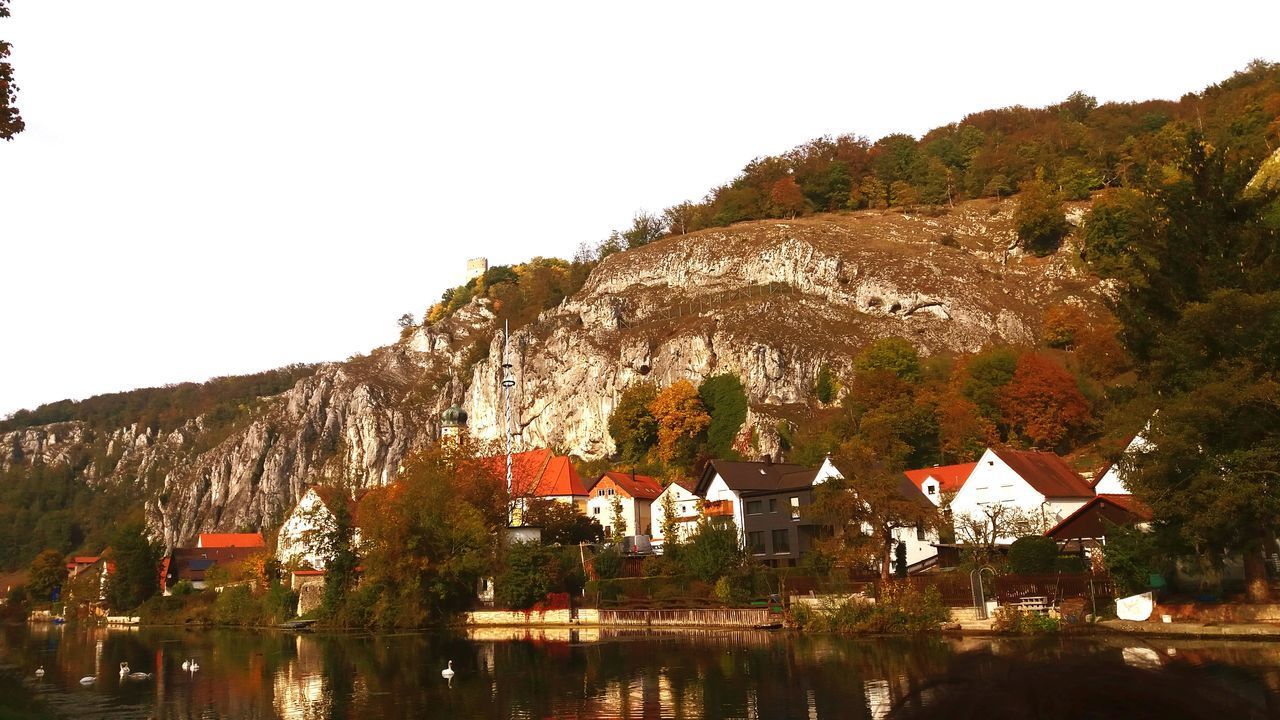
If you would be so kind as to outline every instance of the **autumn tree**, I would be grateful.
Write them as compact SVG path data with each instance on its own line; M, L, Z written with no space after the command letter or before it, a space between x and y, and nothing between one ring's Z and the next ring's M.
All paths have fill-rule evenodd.
M663 218L643 210L634 215L631 226L628 230L622 233L622 237L626 244L627 248L633 249L647 244L661 237L666 231L666 225Z
M682 235L697 229L699 209L692 203L686 201L670 207L663 211L662 220L671 233Z
M541 540L543 544L574 545L581 543L597 543L603 538L603 529L598 521L583 514L570 504L541 498L532 498L528 502L525 516L528 524L541 529Z
M843 451L834 461L843 475L816 485L814 502L809 512L815 522L833 529L833 534L815 542L819 551L831 556L841 565L877 567L882 580L889 578L899 531L905 529L935 529L939 522L938 509L901 474L903 467L887 464L866 449L856 445Z
M1014 219L1018 237L1025 249L1037 255L1048 255L1056 250L1072 227L1066 220L1061 195L1044 180L1031 180L1022 184Z
M10 140L24 129L25 125L16 106L18 88L14 81L12 66L7 60L12 46L0 39L0 139ZM8 0L0 0L0 18L9 17Z
M608 429L615 446L618 459L627 463L639 463L658 440L658 425L650 406L658 397L657 391L651 383L640 382L629 386L623 390L617 404L609 418Z
M1082 436L1093 424L1089 406L1073 377L1051 360L1038 353L1025 353L1018 360L1013 378L1001 393L1000 405L1003 418L1014 434L1030 444L1044 448L1062 449L1073 440Z
M55 550L47 549L36 556L29 567L27 575L27 590L31 597L40 601L48 601L52 599L54 592L61 588L68 574L62 554Z
M793 176L788 176L775 181L770 190L770 199L776 215L792 218L803 211L805 206L805 199L802 191Z
M679 380L660 392L648 406L657 424L657 455L664 462L686 467L692 464L699 440L710 423L711 419L696 389L688 380Z

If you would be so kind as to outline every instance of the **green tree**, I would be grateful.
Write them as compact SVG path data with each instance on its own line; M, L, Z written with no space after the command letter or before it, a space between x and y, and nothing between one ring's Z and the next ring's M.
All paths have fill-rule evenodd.
M733 443L746 418L748 402L745 390L739 377L733 373L725 373L709 377L703 381L698 390L699 396L710 417L710 422L707 427L707 451L710 456L716 458L729 458L733 456Z
M109 560L114 563L115 571L107 577L106 600L111 608L122 611L134 608L157 592L159 585L159 574L160 548L151 541L142 522L131 522L120 525L112 538Z
M576 545L580 543L597 543L603 538L603 529L599 522L580 513L572 505L552 500L533 498L528 501L526 517L528 524L541 528L541 539L543 544Z
M624 389L608 421L608 428L616 448L618 459L625 463L635 463L640 462L657 441L657 422L649 406L653 403L658 393L652 384L642 382L631 385Z
M495 598L501 606L513 609L526 609L545 599L549 593L564 591L571 581L572 570L565 561L565 557L558 549L533 542L512 544L506 551L502 573L495 579Z
M1037 255L1047 255L1055 252L1071 228L1065 217L1061 195L1043 180L1031 180L1022 184L1017 207L1014 214L1014 221L1018 237L1025 249Z
M918 352L911 342L901 337L889 337L877 340L859 354L854 361L854 368L856 372L862 373L875 370L885 370L908 382L915 382L921 378L921 370Z
M611 496L609 501L611 514L611 530L612 540L616 543L621 543L627 534L627 522L624 512L623 502L620 495L616 495Z
M1043 536L1026 536L1015 539L1009 548L1008 563L1011 572L1021 574L1049 573L1054 571L1058 554L1058 547L1056 541L1051 538Z
M324 613L331 617L338 613L355 582L356 569L358 562L354 539L354 521L347 503L336 503L330 509L333 521L316 541L318 551L325 563L325 589L322 606Z
M51 600L54 592L60 589L65 581L68 573L61 553L55 550L48 549L41 552L33 561L28 570L27 589L32 597L44 601Z
M682 546L679 557L680 562L688 572L697 576L705 582L712 582L721 577L734 571L746 560L739 543L739 533L732 521L722 524L705 517L700 519L694 531Z
M835 378L829 367L824 363L819 369L815 381L813 391L816 398L824 405L831 402L835 397L836 391Z

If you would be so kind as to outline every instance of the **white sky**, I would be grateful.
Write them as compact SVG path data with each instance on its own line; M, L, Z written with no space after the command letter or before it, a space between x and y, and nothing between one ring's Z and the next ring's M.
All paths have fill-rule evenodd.
M348 356L394 340L401 312L421 313L462 276L467 256L508 264L535 255L569 256L580 241L598 241L642 207L657 211L730 179L754 156L777 153L821 134L921 132L982 109L1013 104L1045 106L1080 88L1104 101L1176 97L1227 77L1255 57L1277 60L1280 2L1072 2L1039 14L1034 3L590 2L439 3L404 0L225 0L216 4L168 0L12 0L13 19L0 22L0 36L11 41L26 132L0 150L0 415L40 402Z

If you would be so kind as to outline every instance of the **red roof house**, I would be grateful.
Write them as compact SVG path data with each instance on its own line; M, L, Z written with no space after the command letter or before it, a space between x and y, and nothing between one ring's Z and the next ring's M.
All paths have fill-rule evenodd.
M264 548L266 543L260 533L203 533L198 536L197 548Z
M909 470L904 473L921 492L936 505L940 503L942 494L958 492L977 465L977 462Z
M548 449L539 449L512 454L512 496L517 497L533 497L559 500L584 507L588 494L587 489L568 457L556 455ZM484 459L502 479L506 477L506 455L498 455Z

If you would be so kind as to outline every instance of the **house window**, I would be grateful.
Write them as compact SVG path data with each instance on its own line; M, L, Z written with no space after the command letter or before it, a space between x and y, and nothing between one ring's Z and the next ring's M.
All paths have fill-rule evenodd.
M927 486L927 492L930 496L936 494L937 487L931 484Z
M770 498L768 501L768 509L770 513L777 513L777 500L774 498Z
M753 531L747 533L748 547L750 552L755 555L761 555L765 554L764 535L764 531Z
M761 514L763 511L763 505L762 501L756 500L754 501L747 501L745 508L747 514L752 515Z
M922 541L926 540L926 535L924 526L920 523L917 523L916 528L916 534L917 540Z
M800 519L800 506L799 497L790 497L791 515L791 519L796 520Z
M773 552L776 554L786 554L790 553L789 530L785 529L772 530L772 538Z
M599 515L601 512L601 507L597 506L593 508L593 510L594 514Z

